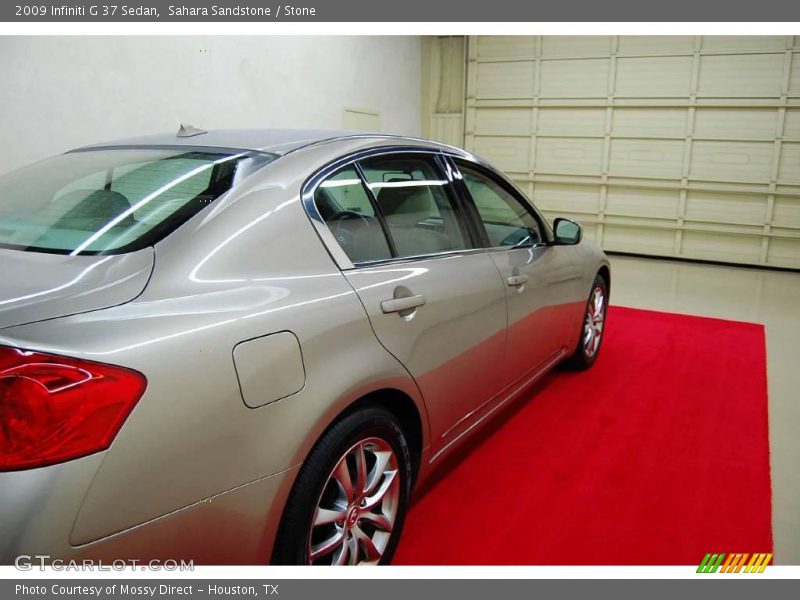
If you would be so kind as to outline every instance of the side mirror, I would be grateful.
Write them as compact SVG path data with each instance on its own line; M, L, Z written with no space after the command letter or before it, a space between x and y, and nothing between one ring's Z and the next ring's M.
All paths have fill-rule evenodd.
M582 240L582 230L579 224L571 220L563 218L556 218L554 222L554 227L555 243L558 245L576 245Z

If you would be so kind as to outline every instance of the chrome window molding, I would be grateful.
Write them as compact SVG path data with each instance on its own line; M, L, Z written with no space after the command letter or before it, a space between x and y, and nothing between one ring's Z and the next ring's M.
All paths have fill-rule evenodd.
M301 199L305 211L320 238L333 260L342 271L379 266L405 263L463 254L471 254L481 252L496 252L553 246L553 234L550 225L533 204L511 179L478 156L454 147L388 145L355 151L344 155L331 162L314 172L304 183L301 188ZM338 243L317 209L314 200L314 195L319 185L338 170L374 156L393 154L421 154L442 158L440 166L451 184L462 177L457 165L452 159L458 159L475 165L505 188L527 208L540 225L547 241L542 243L519 246L487 246L405 257L394 257L386 259L353 263ZM454 190L460 201L472 202L468 196L463 198L465 191L458 189ZM467 215L466 220L473 220L471 216ZM401 138L415 141L415 138ZM480 244L486 241L475 240Z

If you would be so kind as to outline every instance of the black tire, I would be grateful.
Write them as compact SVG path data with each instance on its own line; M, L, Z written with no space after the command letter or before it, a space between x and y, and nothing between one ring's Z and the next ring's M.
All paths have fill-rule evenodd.
M606 281L599 273L595 278L591 288L581 320L580 325L580 330L577 343L572 355L565 360L564 365L567 369L580 371L588 369L593 365L599 355L605 335L606 318L608 303L608 286ZM603 330L601 334L596 348L593 352L589 352L584 344L584 339L586 316L589 311L593 296L598 287L601 291L604 299L602 311L603 317Z
M390 446L396 459L399 482L399 495L394 523L389 538L378 564L389 564L396 549L402 530L408 506L412 478L411 455L403 431L393 414L381 407L366 407L347 415L325 432L309 454L296 479L285 507L273 550L272 563L279 565L309 565L309 542L312 531L312 523L318 504L329 489L329 481L334 469L353 446L369 438L377 438Z

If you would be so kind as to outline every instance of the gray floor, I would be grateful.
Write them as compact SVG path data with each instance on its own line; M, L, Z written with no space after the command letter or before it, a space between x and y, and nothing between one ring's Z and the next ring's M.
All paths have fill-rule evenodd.
M672 312L762 323L766 326L769 399L770 443L773 493L773 527L776 564L800 565L800 273L796 273L612 256L612 304Z

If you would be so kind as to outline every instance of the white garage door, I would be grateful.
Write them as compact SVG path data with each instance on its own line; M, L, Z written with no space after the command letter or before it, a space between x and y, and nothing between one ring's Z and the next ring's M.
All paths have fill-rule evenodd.
M489 36L468 38L464 130L464 147L488 158L514 178L548 216L573 216L606 250L795 268L800 268L800 37L675 37L601 36L559 37Z

